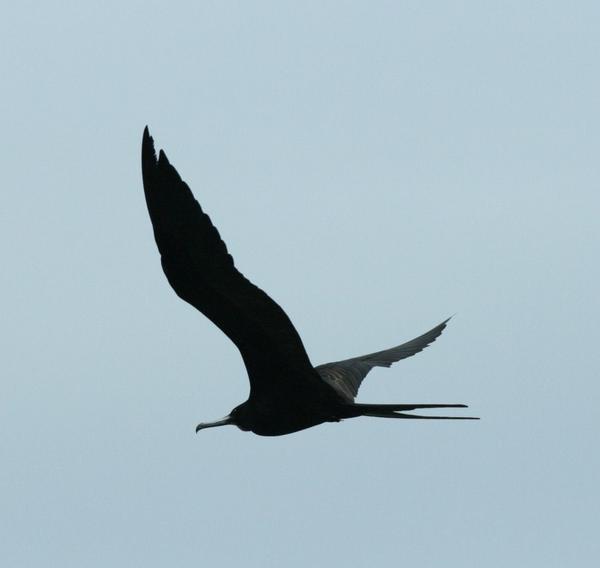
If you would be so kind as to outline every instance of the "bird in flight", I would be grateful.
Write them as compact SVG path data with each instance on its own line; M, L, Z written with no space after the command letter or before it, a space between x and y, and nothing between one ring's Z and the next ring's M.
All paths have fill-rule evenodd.
M467 407L463 404L364 404L355 402L360 384L373 367L389 367L393 363L418 353L438 338L446 326L448 319L420 336L396 347L365 355L313 367L299 335L288 316L278 304L239 272L219 233L163 151L156 156L153 139L145 127L142 145L142 169L145 197L164 272L170 284L178 296L199 310L230 338L240 351L250 382L250 393L247 401L239 405L221 420L198 424L196 430L230 424L262 436L278 436L302 430L326 422L336 422L353 417L366 416L405 419L477 419L472 417L415 415L407 412L418 409Z

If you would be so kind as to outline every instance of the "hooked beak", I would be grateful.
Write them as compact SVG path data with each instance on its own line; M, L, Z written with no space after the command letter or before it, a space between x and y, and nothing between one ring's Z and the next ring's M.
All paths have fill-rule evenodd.
M202 429L220 426L224 425L233 424L232 417L229 415L222 419L213 422L201 423L197 425L196 429L196 433Z

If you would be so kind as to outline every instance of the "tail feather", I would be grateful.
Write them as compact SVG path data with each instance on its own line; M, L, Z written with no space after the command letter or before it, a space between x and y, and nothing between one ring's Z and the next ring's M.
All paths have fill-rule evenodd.
M356 414L354 416L366 416L388 418L415 419L454 420L477 420L480 418L474 417L450 416L429 416L410 414L404 412L417 409L442 408L467 408L467 405L461 404L364 404L356 403L350 406Z

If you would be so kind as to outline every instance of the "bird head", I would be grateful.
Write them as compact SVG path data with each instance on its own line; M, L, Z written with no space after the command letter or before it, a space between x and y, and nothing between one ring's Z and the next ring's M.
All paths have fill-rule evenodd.
M230 414L219 420L211 422L199 423L196 428L196 433L202 429L226 425L235 425L242 430L245 431L251 429L245 425L244 416L244 405L242 404L230 411Z

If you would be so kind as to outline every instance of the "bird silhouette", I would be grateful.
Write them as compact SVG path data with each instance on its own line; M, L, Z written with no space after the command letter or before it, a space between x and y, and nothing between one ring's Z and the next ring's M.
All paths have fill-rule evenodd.
M406 413L416 409L467 407L462 404L362 404L354 401L362 381L373 367L389 367L393 363L418 353L434 341L446 327L447 320L420 336L401 345L382 351L313 367L297 331L283 309L263 291L248 280L236 269L234 262L218 232L162 150L156 158L153 140L146 126L142 144L142 173L146 201L164 272L170 284L178 296L199 310L230 338L240 351L250 382L250 393L247 401L239 405L221 420L198 424L196 430L230 424L262 436L278 436L298 431L326 422L338 422L344 419L365 416L405 419L476 419L471 417L450 416L424 416Z

